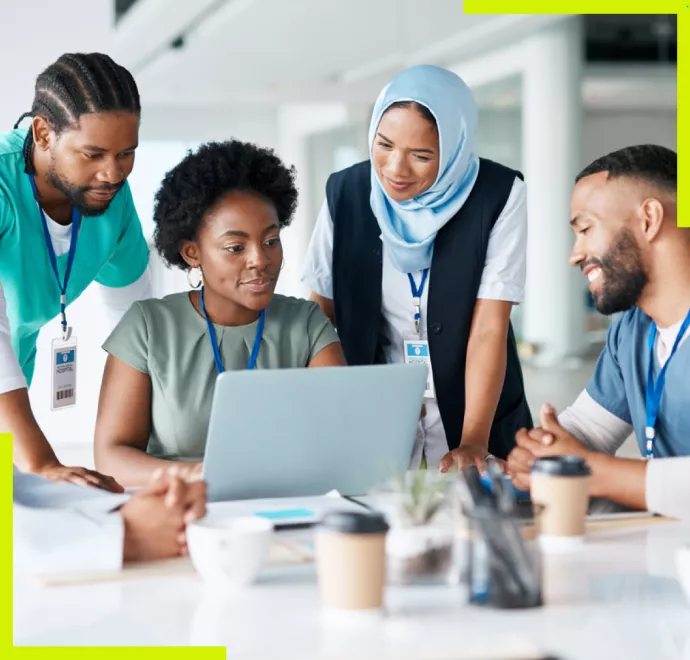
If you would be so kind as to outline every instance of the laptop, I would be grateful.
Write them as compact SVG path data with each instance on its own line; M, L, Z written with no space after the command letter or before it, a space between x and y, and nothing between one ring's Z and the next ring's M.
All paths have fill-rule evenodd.
M203 467L203 478L207 482L209 501L325 495L334 489L344 496L364 495L390 478L408 470L428 374L426 365L389 365L236 371L228 371L218 376L214 392Z

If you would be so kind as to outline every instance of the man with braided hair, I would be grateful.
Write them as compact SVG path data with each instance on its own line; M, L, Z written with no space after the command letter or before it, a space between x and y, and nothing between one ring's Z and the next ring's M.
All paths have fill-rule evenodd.
M83 468L62 466L32 414L28 393L36 364L36 342L40 329L58 315L63 327L56 327L50 359L41 357L38 369L52 369L52 409L75 402L73 360L76 354L65 310L93 281L101 285L106 306L116 322L133 301L151 297L151 280L148 265L148 249L126 180L132 171L140 121L140 101L136 83L129 72L102 53L85 54L65 54L38 76L31 111L21 116L13 130L0 135L0 431L13 433L14 464L22 471L35 473L54 481L66 481L118 491L123 489L111 478ZM17 128L26 117L32 117L29 128Z

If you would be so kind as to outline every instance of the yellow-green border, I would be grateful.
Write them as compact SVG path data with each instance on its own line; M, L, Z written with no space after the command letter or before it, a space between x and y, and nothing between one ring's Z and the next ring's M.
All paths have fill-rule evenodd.
M7 434L0 434L0 464L4 466L0 480L0 529L5 531L0 559L2 568L2 575L0 588L6 597L0 614L2 625L0 636L0 657L9 658L13 660L44 660L48 657L52 660L94 660L121 660L124 653L129 660L225 660L226 650L222 647L193 647L189 646L177 647L87 647L15 647L13 643L12 554L12 449L11 436Z
M649 14L677 14L678 37L677 80L677 151L679 155L678 162L678 190L684 190L683 181L690 185L690 161L683 157L684 151L682 145L690 140L690 128L679 119L684 113L683 108L690 106L690 88L685 79L685 72L690 70L690 47L687 42L690 37L690 0L683 0L672 2L664 0L651 4L647 2L602 0L598 2L560 2L555 4L544 0L519 0L515 3L504 0L464 0L464 11L468 14ZM690 212L686 212L682 201L683 195L679 194L678 225L682 227L690 227ZM553 11L557 6L558 12Z

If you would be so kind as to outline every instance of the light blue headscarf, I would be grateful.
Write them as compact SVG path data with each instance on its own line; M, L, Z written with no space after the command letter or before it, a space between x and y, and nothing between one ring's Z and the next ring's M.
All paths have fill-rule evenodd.
M381 118L390 105L399 101L413 101L427 107L435 117L439 134L440 160L437 179L429 189L416 197L404 202L393 201L385 192L372 165L371 176L371 207L380 227L384 244L393 266L404 274L430 267L436 234L460 209L468 197L476 181L479 169L479 160L474 151L477 122L477 107L471 91L461 78L446 69L427 65L412 67L400 73L382 90L376 102L369 130L370 156Z

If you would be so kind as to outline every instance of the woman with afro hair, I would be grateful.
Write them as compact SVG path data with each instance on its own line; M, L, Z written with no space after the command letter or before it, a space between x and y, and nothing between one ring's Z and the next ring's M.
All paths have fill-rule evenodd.
M191 290L134 304L104 344L108 356L101 391L95 441L95 463L127 487L145 484L158 469L171 467L171 461L183 461L181 468L189 475L200 475L215 379L223 370L294 368L345 365L345 361L335 329L315 302L273 294L284 259L280 231L289 225L298 202L293 170L287 168L272 151L235 140L203 145L168 172L156 196L154 214L156 247L167 264L187 271Z

